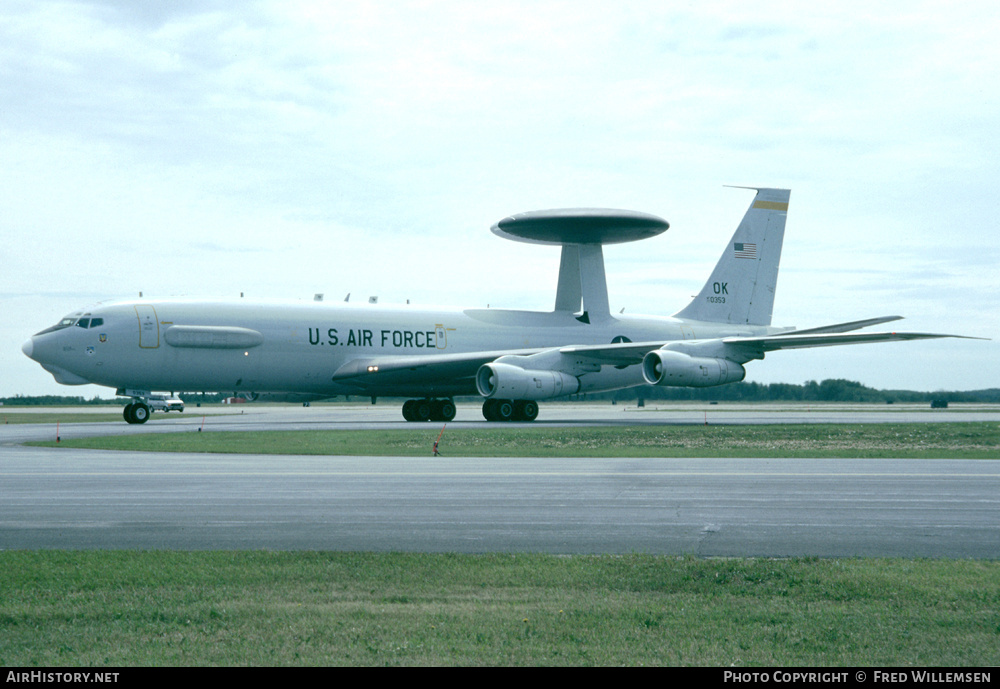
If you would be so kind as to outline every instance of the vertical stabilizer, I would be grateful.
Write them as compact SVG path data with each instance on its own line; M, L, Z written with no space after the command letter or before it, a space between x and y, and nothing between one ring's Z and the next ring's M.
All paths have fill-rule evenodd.
M790 192L782 189L758 189L753 201L702 290L686 308L675 314L677 318L720 323L759 325L770 325Z

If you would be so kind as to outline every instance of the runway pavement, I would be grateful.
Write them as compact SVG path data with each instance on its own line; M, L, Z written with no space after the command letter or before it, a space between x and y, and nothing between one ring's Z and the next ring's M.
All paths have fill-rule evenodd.
M341 457L122 453L21 447L23 440L54 435L49 424L0 426L0 548L299 549L402 551L605 553L642 552L707 556L871 556L997 558L1000 550L1000 463L985 460L655 459L532 459ZM996 409L957 411L753 408L745 410L694 405L665 412L554 404L539 421L564 424L617 424L619 417L651 423L705 423L767 423L848 418L877 422L912 415L918 420L1000 420ZM255 428L404 428L397 405L345 407L252 407L213 417L193 414L157 416L143 428L117 423L60 424L64 436L193 430L203 422L208 430ZM455 425L478 425L478 408L462 406Z
M777 403L773 404L697 403L648 404L644 407L603 403L557 403L542 403L539 417L531 426L586 426L742 424L871 423L918 423L991 421L1000 422L1000 405L980 404L951 405L948 409L930 409L927 404L884 405L837 403L813 404ZM124 424L119 406L92 406L57 408L64 416L62 424L72 424L74 416L81 414L104 414L115 423L74 424L74 432L83 435L97 435L186 431L201 425L206 431L229 430L363 429L412 428L412 424L403 421L398 401L386 400L375 404L317 404L312 406L255 404L188 406L184 413L154 413L147 424L132 426ZM465 428L497 427L483 418L480 404L459 402L457 415L453 423ZM37 435L37 428L0 425L0 447L5 442L22 442ZM0 407L0 414L53 414L53 408L40 407ZM44 430L46 438L54 438L55 423Z

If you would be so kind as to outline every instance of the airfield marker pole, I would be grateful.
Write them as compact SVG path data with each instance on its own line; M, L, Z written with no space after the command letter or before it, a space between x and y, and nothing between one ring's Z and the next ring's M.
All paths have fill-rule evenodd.
M59 423L57 420L56 438L56 442L59 443L60 441L59 427Z
M202 423L198 430L198 432L202 432L205 420L205 416L203 414L203 418Z
M433 445L433 456L441 456L438 450L438 446L446 427L445 423L437 439Z

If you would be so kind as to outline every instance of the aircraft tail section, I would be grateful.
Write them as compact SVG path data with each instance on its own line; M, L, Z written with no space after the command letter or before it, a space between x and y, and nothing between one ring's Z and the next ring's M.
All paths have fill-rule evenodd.
M702 290L687 307L674 315L678 318L720 323L759 325L770 325L790 192L783 189L757 189L757 194Z

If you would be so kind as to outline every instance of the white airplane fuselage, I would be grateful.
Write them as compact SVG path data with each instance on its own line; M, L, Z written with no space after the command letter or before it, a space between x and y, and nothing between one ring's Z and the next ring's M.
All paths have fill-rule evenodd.
M433 383L382 382L360 386L350 379L336 382L332 377L346 362L390 357L448 355L486 351L509 352L536 351L572 343L597 345L618 342L666 341L755 335L782 330L764 326L735 326L660 317L616 316L599 323L583 323L571 312L538 312L491 309L431 309L403 306L291 301L255 302L240 299L225 301L149 300L113 303L94 307L78 317L77 324L34 335L23 349L64 384L92 383L109 387L172 391L215 391L297 393L325 396L352 394L403 396L476 394L475 381L442 379ZM580 376L580 392L611 390L645 384L639 367L606 367Z

